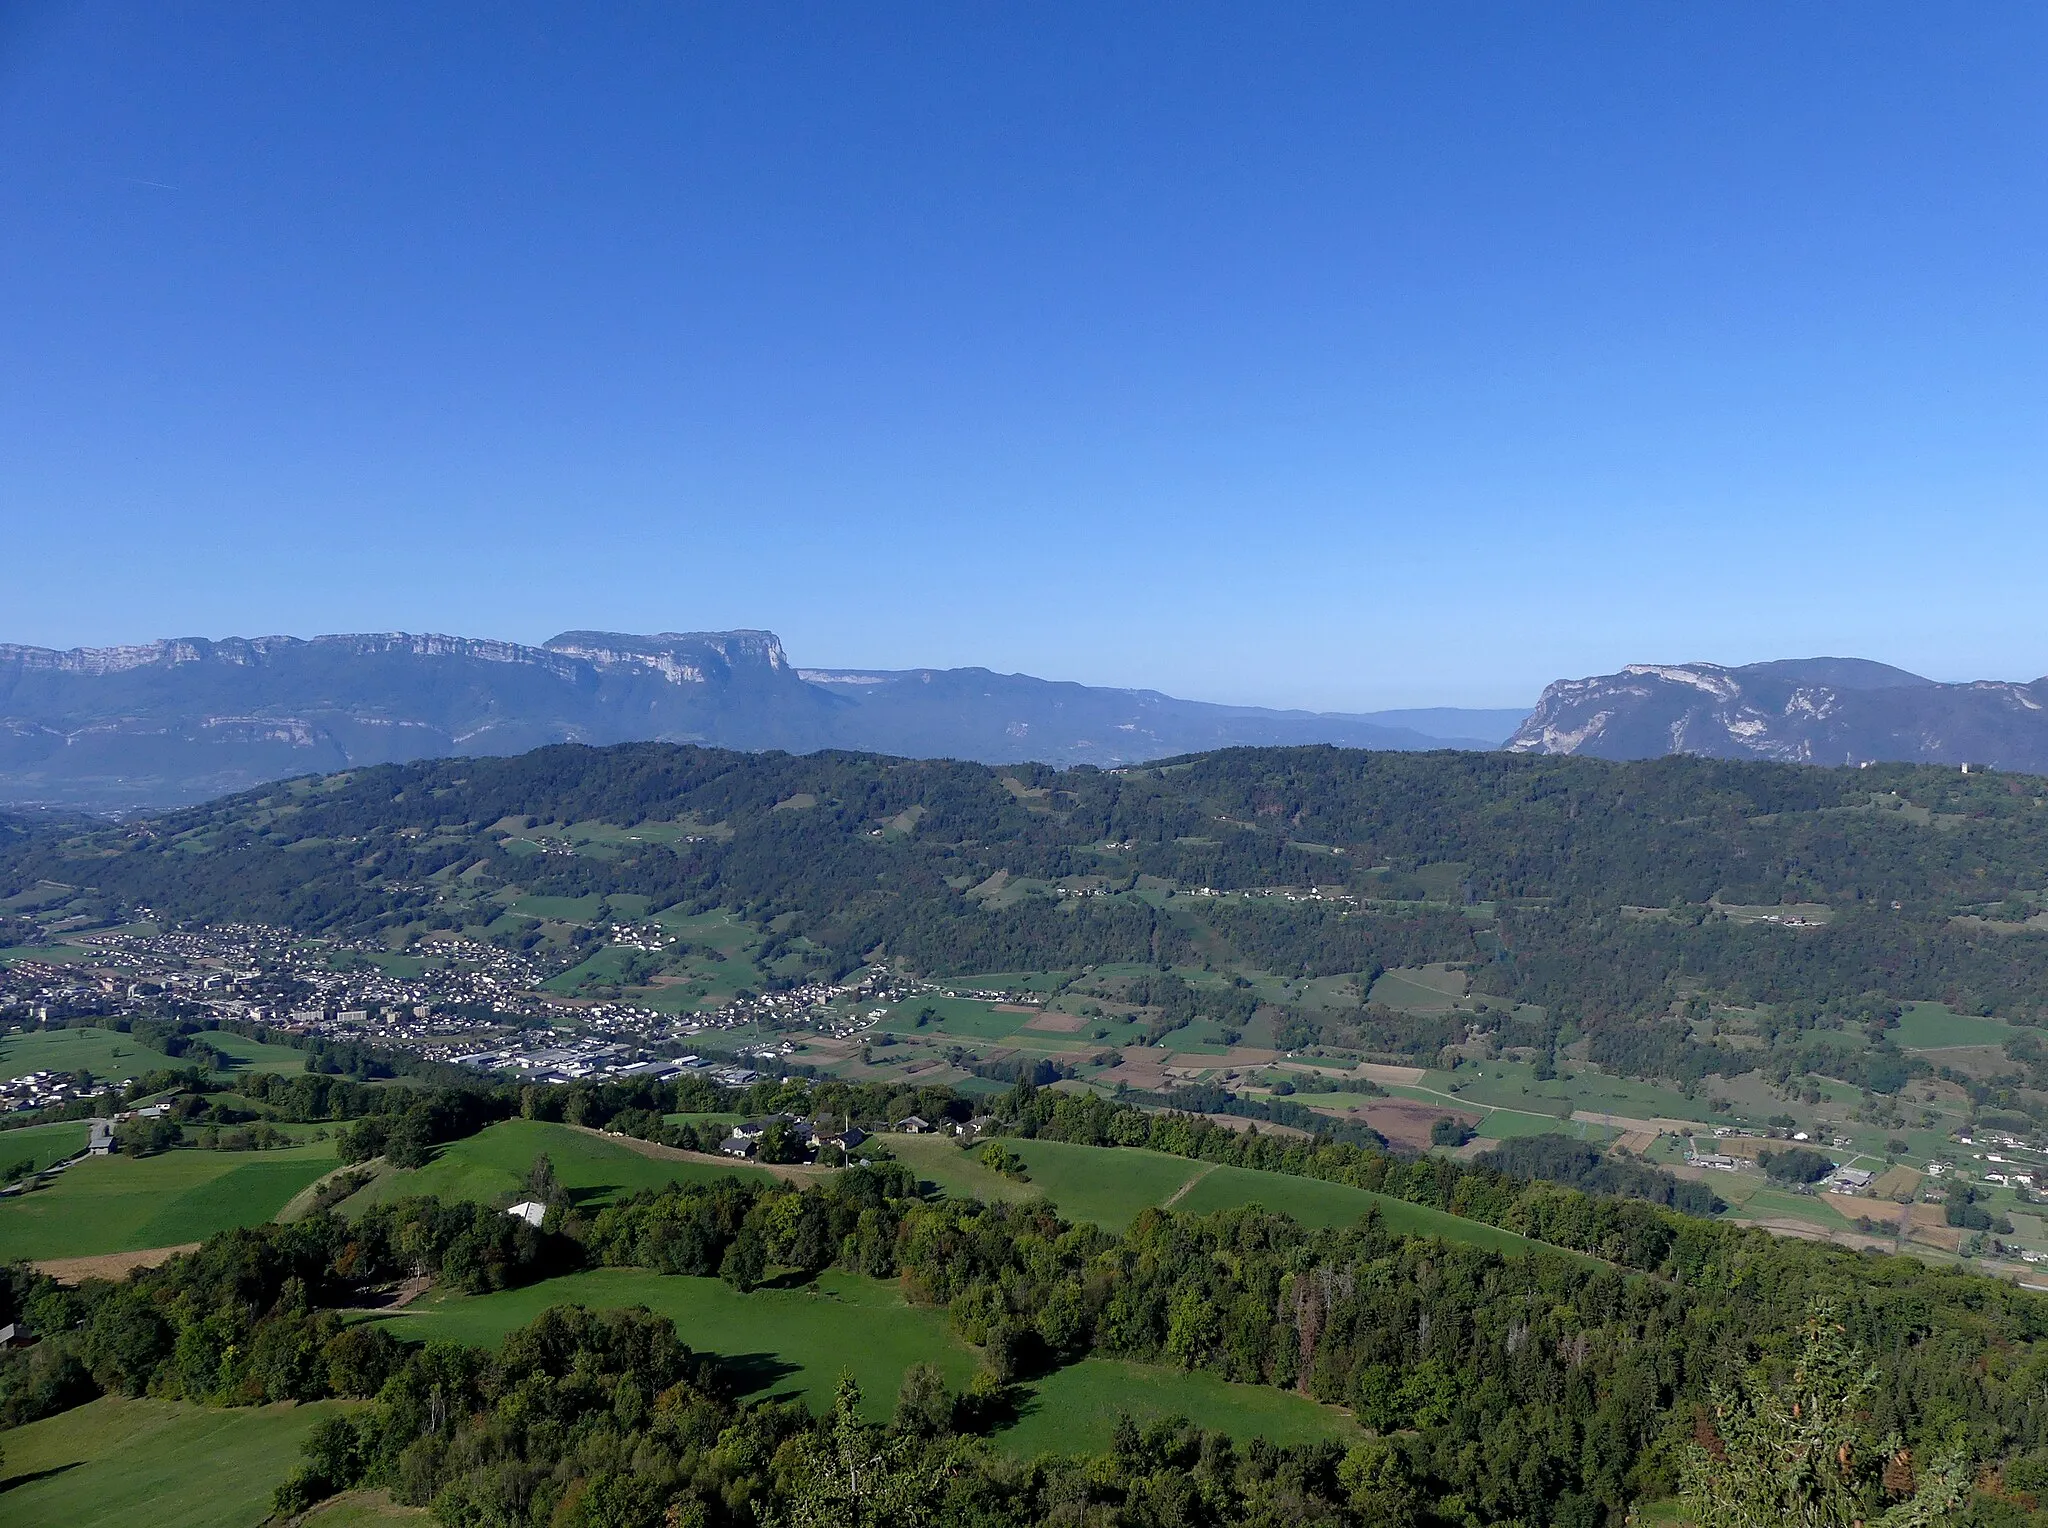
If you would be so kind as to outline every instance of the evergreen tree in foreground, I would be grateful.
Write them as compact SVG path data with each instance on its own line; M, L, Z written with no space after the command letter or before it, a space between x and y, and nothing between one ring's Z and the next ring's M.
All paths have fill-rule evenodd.
M1698 1435L1682 1461L1683 1494L1689 1521L1697 1528L1922 1528L1948 1520L1968 1495L1966 1464L1960 1447L1953 1447L1922 1472L1896 1435L1871 1446L1861 1430L1867 1397L1879 1381L1879 1371L1849 1339L1832 1311L1824 1308L1803 1328L1801 1350L1787 1385L1775 1388L1761 1366L1751 1369L1737 1391L1713 1390L1711 1419L1703 1415Z

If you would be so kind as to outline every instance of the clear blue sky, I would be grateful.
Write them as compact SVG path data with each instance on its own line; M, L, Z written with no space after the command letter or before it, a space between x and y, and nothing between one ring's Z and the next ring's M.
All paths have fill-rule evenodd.
M0 639L66 646L188 635L410 628L539 640L559 629L775 628L800 663L983 665L1223 700L1330 707L1528 701L1546 681L1642 661L1862 654L1946 678L2039 676L2048 652L2048 9L2037 4L1015 5L383 5L0 5Z

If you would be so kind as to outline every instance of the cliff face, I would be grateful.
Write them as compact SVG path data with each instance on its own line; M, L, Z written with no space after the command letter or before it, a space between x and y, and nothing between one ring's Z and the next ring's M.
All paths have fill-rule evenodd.
M516 753L554 742L716 741L735 747L811 748L845 702L798 679L772 633L738 632L625 637L573 632L541 647L431 634L353 634L312 638L180 639L133 647L68 651L0 646L0 798L120 810L193 801L287 775L442 755Z
M520 753L549 743L657 740L800 752L832 747L927 757L1114 765L1234 744L1317 743L1396 748L1489 745L1499 737L1450 740L1360 717L1207 705L1145 691L1092 687L966 668L871 674L795 669L771 631L638 634L568 631L538 646L425 633L172 640L131 647L70 650L0 646L0 801L119 811L183 804L290 775L437 756Z
M2026 772L2048 772L2048 681L1941 684L1880 664L1850 659L1812 659L1729 667L1705 663L1632 665L1615 674L1553 683L1507 746L1511 751L1583 754L1620 760L1677 753L1835 765L1881 760L1983 765Z

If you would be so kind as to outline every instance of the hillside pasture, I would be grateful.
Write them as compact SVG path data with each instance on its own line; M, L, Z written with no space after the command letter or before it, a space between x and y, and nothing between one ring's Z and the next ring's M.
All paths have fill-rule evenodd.
M0 1077L11 1079L39 1071L71 1073L84 1069L101 1079L125 1081L148 1071L175 1068L180 1063L124 1033L99 1027L7 1033L0 1037Z
M891 1413L904 1370L921 1361L937 1364L953 1386L964 1386L978 1365L976 1352L951 1334L944 1310L910 1306L892 1283L829 1270L812 1287L762 1288L743 1295L717 1278L663 1275L640 1269L596 1269L479 1297L437 1291L378 1323L407 1340L448 1340L490 1347L552 1306L576 1303L593 1309L643 1307L672 1319L682 1340L694 1349L718 1354L730 1367L743 1398L796 1397L817 1411L829 1405L840 1374L851 1372L861 1384L866 1412L880 1421Z
M909 1305L893 1283L828 1270L812 1286L758 1289L743 1295L716 1278L658 1275L643 1270L601 1269L484 1296L436 1293L376 1322L406 1340L448 1340L489 1347L554 1305L579 1304L595 1309L641 1306L673 1320L682 1341L727 1363L743 1399L794 1398L818 1412L829 1406L840 1375L851 1373L861 1386L864 1412L877 1421L889 1417L905 1370L917 1363L934 1363L954 1388L965 1387L979 1365L978 1353L951 1333L943 1310ZM1119 1411L1141 1419L1177 1415L1240 1438L1263 1436L1287 1443L1354 1436L1357 1429L1344 1414L1287 1392L1137 1363L1089 1359L1028 1382L1014 1423L993 1438L999 1448L1016 1455L1107 1448Z
M230 1059L234 1071L258 1071L290 1074L303 1072L305 1068L305 1052L291 1046L265 1043L226 1031L213 1031L198 1037Z
M1259 1436L1281 1445L1357 1439L1361 1430L1346 1413L1278 1388L1229 1382L1212 1375L1126 1361L1087 1358L1029 1383L1015 1423L995 1436L997 1447L1024 1459L1043 1453L1107 1452L1119 1417L1125 1415L1142 1424L1158 1418L1182 1416L1209 1430L1224 1432L1241 1441Z
M1905 1006L1897 1026L1890 1033L1890 1037L1901 1049L1926 1050L1981 1046L1999 1046L2015 1032L2002 1020L1955 1013L1945 1003L1917 1002Z
M84 1120L63 1121L0 1132L0 1170L29 1161L37 1171L76 1155L85 1149L89 1127Z
M253 1528L269 1519L271 1492L298 1467L302 1441L323 1418L347 1408L341 1402L214 1409L184 1402L106 1397L5 1433L5 1464L0 1466L0 1518L12 1528L131 1528L146 1521L150 1528Z
M352 1216L371 1204L423 1194L488 1204L510 1204L523 1195L534 1158L544 1153L550 1157L559 1180L581 1206L598 1206L642 1189L658 1189L674 1182L712 1181L728 1176L768 1178L768 1170L740 1162L730 1165L652 1158L620 1142L560 1124L515 1118L440 1148L433 1161L423 1168L383 1171L372 1183L343 1203L342 1213Z
M271 1221L297 1193L336 1164L331 1141L261 1152L179 1150L142 1158L115 1156L86 1159L68 1168L53 1181L0 1201L0 1261L76 1258L201 1241L221 1230Z
M1002 1144L1025 1160L1030 1181L1022 1182L995 1173L949 1138L934 1136L888 1136L889 1149L923 1178L950 1195L1014 1202L1048 1198L1062 1216L1122 1230L1143 1208L1160 1207L1198 1216L1252 1204L1316 1227L1350 1226L1376 1206L1388 1230L1408 1236L1431 1236L1508 1253L1526 1252L1542 1245L1511 1232L1388 1196L1317 1179L1190 1160L1148 1150L1005 1138Z

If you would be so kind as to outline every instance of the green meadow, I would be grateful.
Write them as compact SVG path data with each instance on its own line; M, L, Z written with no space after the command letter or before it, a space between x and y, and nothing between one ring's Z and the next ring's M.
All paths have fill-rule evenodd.
M84 1120L53 1123L0 1132L0 1170L26 1160L40 1169L75 1155L86 1148L89 1128Z
M235 1071L258 1071L282 1073L299 1073L305 1070L305 1053L294 1047L264 1043L232 1032L214 1031L198 1037L230 1059Z
M1120 1414L1141 1422L1178 1416L1240 1439L1262 1436L1283 1446L1325 1440L1350 1441L1360 1434L1349 1414L1275 1387L1234 1383L1209 1375L1126 1361L1087 1358L1029 1383L1015 1423L995 1438L1004 1450L1026 1458L1042 1453L1107 1452Z
M5 1461L0 1466L0 1519L11 1528L131 1528L146 1520L150 1528L253 1528L269 1519L271 1492L298 1467L300 1444L322 1418L346 1406L336 1402L244 1408L209 1408L187 1403L107 1397L4 1433Z
M609 1139L560 1124L518 1119L496 1123L475 1135L443 1146L426 1168L386 1171L343 1205L345 1215L370 1204L419 1194L487 1203L510 1202L523 1194L535 1156L548 1154L560 1181L580 1204L601 1204L645 1188L659 1188L676 1181L709 1181L728 1176L768 1177L765 1169L737 1163L731 1166L653 1158Z
M331 1141L261 1152L179 1150L143 1158L112 1156L80 1161L52 1182L0 1202L0 1262L78 1257L196 1242L224 1229L270 1221L298 1192L336 1165Z
M89 1028L19 1032L0 1036L0 1077L12 1078L43 1070L71 1073L84 1068L97 1078L124 1081L145 1072L176 1067L180 1063L125 1034L107 1028Z
M950 1332L944 1310L909 1305L894 1284L830 1270L810 1286L737 1292L718 1279L660 1275L642 1270L606 1269L569 1275L529 1287L481 1296L436 1293L378 1323L408 1340L448 1340L487 1347L556 1304L580 1304L593 1308L643 1307L674 1320L681 1340L728 1363L744 1399L797 1398L816 1411L829 1404L840 1375L851 1373L861 1385L864 1411L878 1421L889 1416L905 1370L917 1363L935 1363L955 1388L965 1387L978 1366L978 1354ZM1027 1383L1016 1423L995 1436L999 1447L1020 1454L1106 1449L1119 1411L1141 1418L1180 1414L1210 1429L1292 1443L1355 1433L1347 1416L1287 1392L1142 1364L1089 1359Z
M1895 1044L1904 1049L1936 1049L1969 1046L1999 1046L2014 1033L2002 1020L1953 1013L1944 1003L1917 1002L1905 1006L1898 1025L1889 1034Z
M887 1138L888 1149L925 1179L951 1195L1020 1202L1043 1196L1064 1216L1122 1230L1144 1208L1163 1207L1198 1216L1253 1204L1318 1228L1351 1225L1376 1207L1389 1231L1412 1236L1430 1236L1513 1254L1543 1245L1511 1232L1385 1195L1316 1179L1200 1162L1142 1149L1097 1147L1038 1140L1003 1140L1027 1164L1028 1182L996 1174L949 1139L934 1135Z
M879 1419L890 1415L904 1370L921 1361L937 1364L956 1388L965 1384L977 1367L978 1355L950 1333L944 1310L909 1306L894 1284L829 1270L810 1288L764 1288L742 1295L717 1278L667 1276L640 1269L596 1269L490 1295L468 1296L436 1291L402 1312L381 1319L379 1323L408 1340L447 1340L490 1347L552 1306L577 1303L595 1309L641 1306L672 1319L683 1342L731 1363L743 1397L795 1396L817 1409L829 1404L840 1374L850 1371L861 1383L867 1412Z

